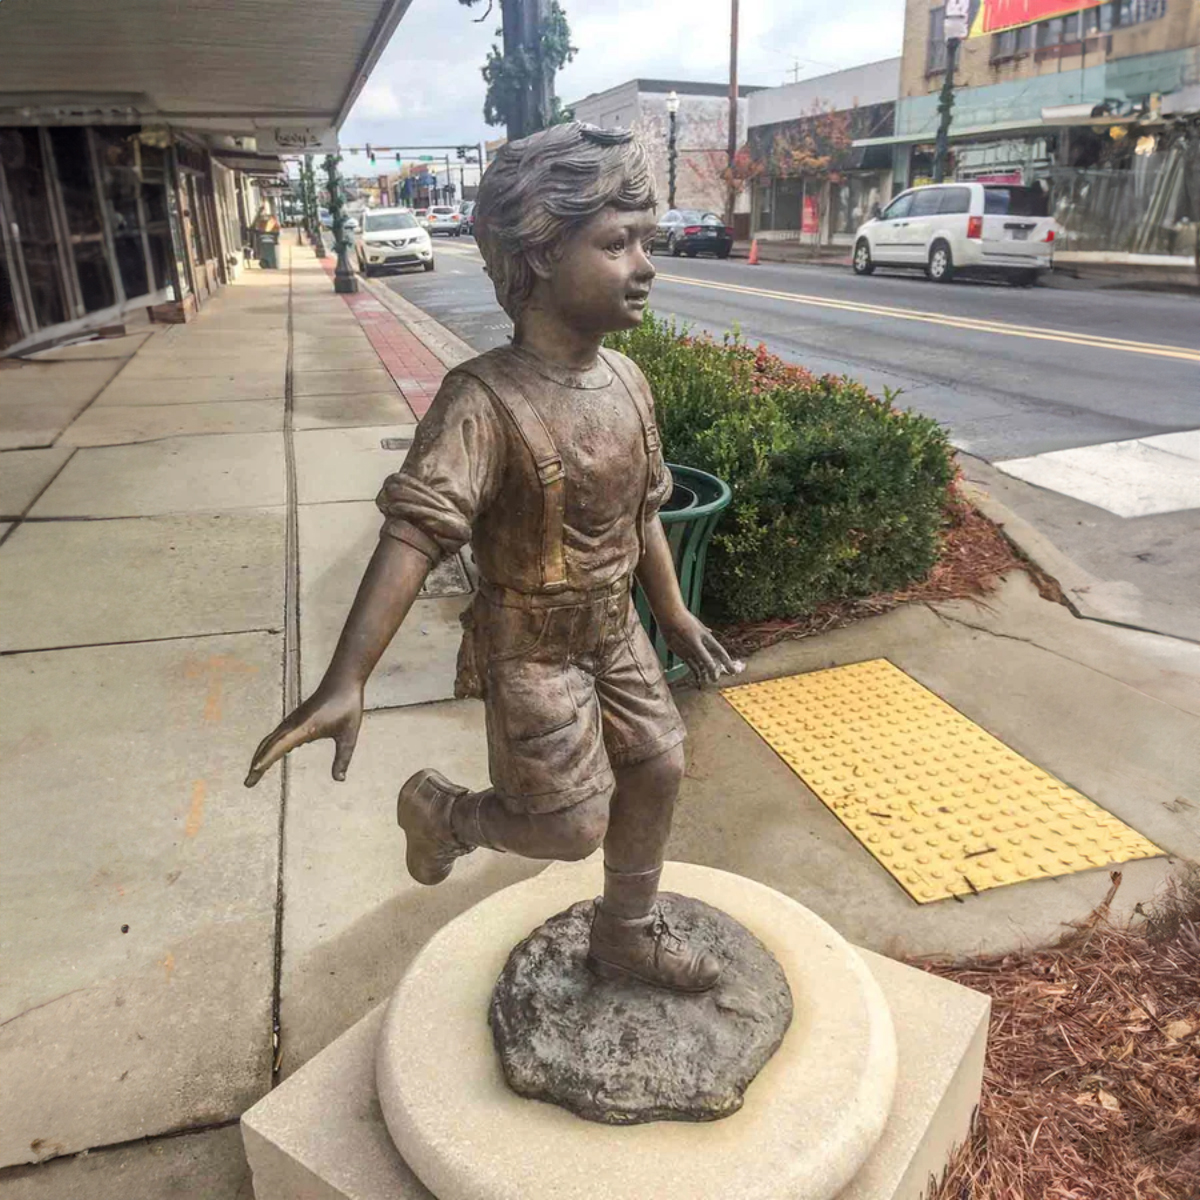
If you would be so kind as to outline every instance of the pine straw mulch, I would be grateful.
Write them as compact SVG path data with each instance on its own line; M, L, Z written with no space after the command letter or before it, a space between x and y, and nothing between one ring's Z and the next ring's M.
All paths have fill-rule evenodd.
M992 1012L982 1098L973 1134L952 1161L932 1200L1198 1200L1200 1196L1200 869L1192 865L1153 909L1122 928L1110 922L1109 908L1122 876L1114 871L1112 888L1099 908L1052 948L946 965L924 964L927 970L991 996Z
M941 557L925 579L905 588L868 597L831 602L798 619L781 618L718 626L719 639L733 655L744 656L785 640L798 640L827 632L864 618L879 615L906 603L947 601L958 599L980 599L994 590L1005 573L1014 570L1026 571L1045 599L1061 603L1064 597L1056 582L1019 554L997 526L957 493L951 501Z

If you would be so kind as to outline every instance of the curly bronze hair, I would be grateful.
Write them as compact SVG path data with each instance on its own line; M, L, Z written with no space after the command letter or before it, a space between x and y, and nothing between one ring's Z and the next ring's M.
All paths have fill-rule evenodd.
M631 131L605 130L580 122L559 124L502 147L481 180L475 212L475 235L498 301L515 322L533 290L535 276L527 257L532 250L552 256L569 233L608 206L627 211L656 208L657 198L653 172L644 143Z

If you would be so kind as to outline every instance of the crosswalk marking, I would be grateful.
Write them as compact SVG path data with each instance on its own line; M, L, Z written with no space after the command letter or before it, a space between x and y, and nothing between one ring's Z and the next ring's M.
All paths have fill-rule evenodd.
M1035 485L1067 495L1128 518L1200 508L1200 429L1189 431L1082 447L994 463L1000 471Z

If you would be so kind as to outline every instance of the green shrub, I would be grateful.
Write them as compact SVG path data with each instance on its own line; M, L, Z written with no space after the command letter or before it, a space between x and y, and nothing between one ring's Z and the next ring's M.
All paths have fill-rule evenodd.
M740 620L805 615L824 602L898 588L922 577L936 562L949 487L956 473L945 433L936 422L871 396L862 385L843 377L817 377L729 334L723 342L693 337L648 313L639 329L611 336L606 343L635 359L651 383L667 460L709 471L730 483L734 497L714 536L706 567L705 600L717 618Z

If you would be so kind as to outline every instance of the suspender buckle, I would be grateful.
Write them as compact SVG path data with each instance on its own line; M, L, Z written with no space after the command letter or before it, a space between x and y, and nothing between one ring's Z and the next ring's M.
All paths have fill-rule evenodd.
M544 488L564 478L565 473L561 457L556 457L536 462L536 467L539 480Z

